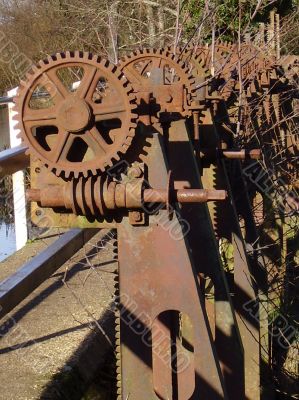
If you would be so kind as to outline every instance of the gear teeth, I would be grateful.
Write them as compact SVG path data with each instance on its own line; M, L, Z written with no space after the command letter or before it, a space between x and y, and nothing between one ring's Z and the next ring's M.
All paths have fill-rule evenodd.
M114 65L111 63L109 62L111 61L105 60L106 63L105 66L109 71L113 72L114 68Z
M119 70L115 65L114 68L115 66L115 70L114 72L117 78L120 80L124 77L124 75L121 70Z
M60 58L58 57L62 55L58 54L54 56L48 56L47 59L46 58L48 64L52 63L54 60Z
M16 136L17 139L22 139L21 132L19 132Z
M69 171L64 171L64 174L66 179L70 178L71 174L71 172ZM58 172L57 170L56 172Z
M41 61L38 61L37 65L39 69L45 68L44 67L48 64L43 60L39 60Z
M28 79L26 80L31 80L34 74L29 71L25 74L25 77Z
M103 58L104 63L105 64L103 64L105 68L110 69L111 72L112 70L112 66L109 61L110 60L104 59Z
M139 116L137 113L132 113L132 120L137 119ZM135 104L132 104L131 110L135 110L136 108ZM137 124L133 124L133 126L135 125Z
M19 84L20 89L21 88L25 88L27 86L27 82L25 80L21 80Z
M121 313L120 306L119 281L119 274L114 276L115 312L115 355L116 363L115 361L116 371L116 382L118 399L121 400L122 387L121 362L121 351L120 328L120 321L121 323L120 317ZM113 241L112 238L112 244L115 255L117 258L118 254L117 240Z
M37 65L33 64L31 67L33 74L39 73L39 69Z

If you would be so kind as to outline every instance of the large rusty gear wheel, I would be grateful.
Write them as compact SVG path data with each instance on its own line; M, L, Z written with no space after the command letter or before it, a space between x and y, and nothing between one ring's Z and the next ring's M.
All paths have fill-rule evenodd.
M15 101L21 137L29 149L29 153L39 159L57 175L67 179L75 177L95 175L102 172L121 158L119 154L124 154L131 144L135 131L137 115L132 112L136 107L136 103L132 88L119 69L105 60L87 53L79 52L67 52L58 54L38 63L27 76L27 82L21 82ZM81 74L75 85L67 82L68 72L75 70ZM34 94L39 90L47 94L47 100L37 106Z
M188 105L191 105L192 97L194 97L196 89L195 79L193 75L188 72L188 68L185 63L181 60L168 49L139 49L124 57L120 60L119 65L120 68L133 87L140 88L140 86L145 88L151 85L149 78L154 69L158 68L163 70L163 85L170 85L174 83L180 83L185 86L187 93L186 97L187 101L187 106L183 115L189 115Z

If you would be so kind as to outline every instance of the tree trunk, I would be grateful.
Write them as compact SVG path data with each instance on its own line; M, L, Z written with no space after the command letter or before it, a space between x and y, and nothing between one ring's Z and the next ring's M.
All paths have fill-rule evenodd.
M155 26L154 19L154 17L153 7L147 4L146 6L147 14L148 27L149 39L149 44L152 48L155 44L156 28Z

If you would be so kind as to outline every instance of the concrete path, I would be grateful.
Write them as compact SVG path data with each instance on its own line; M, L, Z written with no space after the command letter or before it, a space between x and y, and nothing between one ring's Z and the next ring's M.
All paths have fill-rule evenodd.
M114 333L114 316L111 310L114 299L114 281L116 268L115 239L110 231L101 231L96 236L12 312L0 321L0 400L74 399L101 400L114 398L112 387L114 378L112 369L113 359L112 345ZM44 249L57 238L56 233L53 237L36 241L32 243L0 264L0 280L4 279L32 257Z

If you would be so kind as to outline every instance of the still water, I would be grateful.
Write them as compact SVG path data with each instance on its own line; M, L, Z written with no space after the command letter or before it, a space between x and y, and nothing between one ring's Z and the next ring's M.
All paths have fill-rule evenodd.
M0 262L12 254L16 251L16 243L14 226L13 225L9 225L1 224L0 229Z

